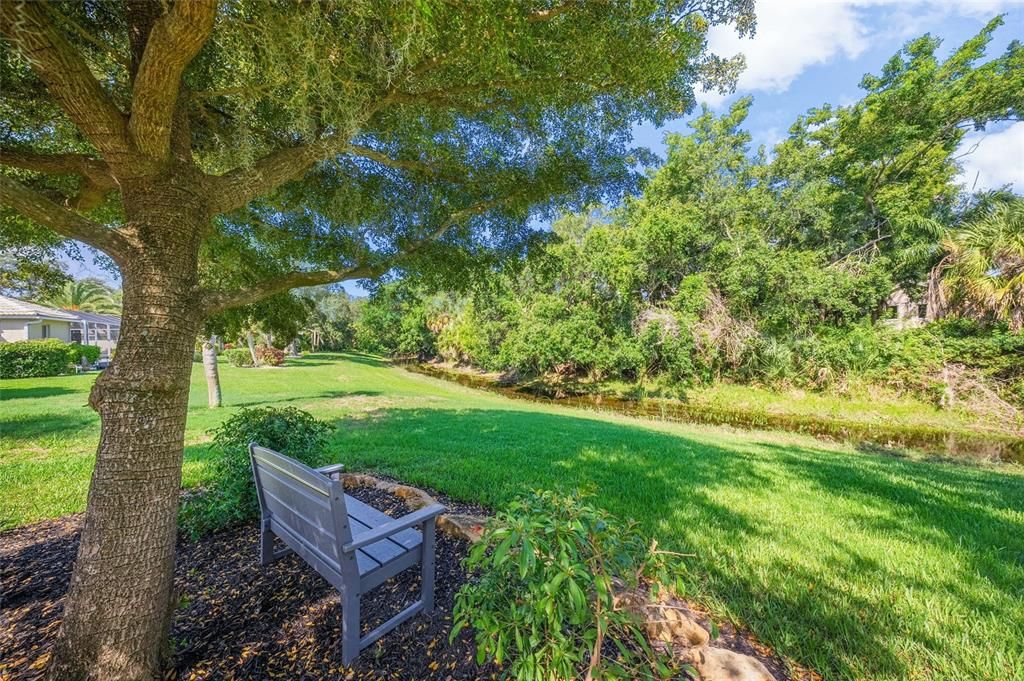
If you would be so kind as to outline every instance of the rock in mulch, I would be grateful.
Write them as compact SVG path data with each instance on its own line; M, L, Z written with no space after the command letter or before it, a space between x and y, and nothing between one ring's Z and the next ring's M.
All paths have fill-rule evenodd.
M437 519L437 529L454 537L475 543L481 539L489 514L488 510L476 505L444 499L447 511ZM421 489L396 482L387 478L360 474L344 473L340 475L348 491L358 488L381 491L401 499L410 510L415 510L429 506L437 501L434 496Z
M751 656L720 648L704 646L693 650L690 658L692 663L700 674L702 681L775 681L775 678L760 661Z

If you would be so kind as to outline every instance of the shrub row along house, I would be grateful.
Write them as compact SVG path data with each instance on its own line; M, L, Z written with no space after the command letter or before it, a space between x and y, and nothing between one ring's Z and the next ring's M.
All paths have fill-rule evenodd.
M120 333L121 317L88 312L56 309L5 296L0 296L0 343L33 340L55 339L63 341L98 346L101 351L101 357L108 358L116 346Z

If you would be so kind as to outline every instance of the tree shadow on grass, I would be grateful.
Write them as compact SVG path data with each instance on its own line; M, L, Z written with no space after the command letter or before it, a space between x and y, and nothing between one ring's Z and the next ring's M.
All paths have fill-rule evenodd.
M269 399L263 398L251 401L238 403L226 401L224 406L233 407L245 407L266 406L296 402L314 402L327 399L342 399L356 397L374 397L383 395L382 391L368 390L345 391L341 390L332 390L314 394L307 394L298 396L273 398Z
M287 362L295 366L307 366L338 365L340 360L377 368L386 368L394 365L389 361L375 356L362 353L307 353L298 358L288 358Z
M990 615L1013 622L1015 601L1021 596L1024 559L1024 527L1010 511L1024 507L1024 478L984 470L845 453L809 447L743 440L735 448L621 423L532 411L486 410L391 409L351 429L340 419L334 443L339 459L351 469L371 469L463 499L498 507L530 488L593 490L595 503L622 518L633 517L666 548L687 552L700 542L708 552L690 560L714 597L782 653L817 668L828 678L854 678L867 674L883 678L903 678L932 654L945 655L949 641L937 640L927 617L909 618L897 603L908 592L918 605L930 598L949 599L969 616ZM883 550L891 533L910 543L929 543L964 563L957 575L963 586L919 574ZM876 546L865 549L843 534L845 523L863 523L858 529ZM999 596L983 601L975 590L983 577ZM746 507L727 502L738 494L760 502ZM795 504L775 520L773 507ZM749 545L763 548L764 555L747 553ZM917 651L909 655L901 648L912 641ZM792 500L782 496L797 493L807 498ZM800 555L803 548L821 555Z
M11 418L6 415L0 419L0 435L3 439L16 444L20 441L33 440L58 435L70 437L77 437L83 430L98 429L99 423L98 416L90 410L77 410L73 412L60 414L48 413L37 415L21 415Z
M78 393L83 391L61 387L54 387L46 386L19 388L12 388L5 386L0 389L0 401L23 399L31 399Z

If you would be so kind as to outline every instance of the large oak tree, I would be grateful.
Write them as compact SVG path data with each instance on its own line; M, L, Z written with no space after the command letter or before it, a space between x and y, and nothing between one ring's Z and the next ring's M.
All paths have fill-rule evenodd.
M103 422L80 545L50 670L53 678L149 678L157 674L170 619L176 521L192 349L206 318L297 287L379 276L395 268L461 268L493 252L520 248L536 216L629 190L637 175L629 132L637 122L663 120L692 108L695 84L728 87L738 64L707 53L706 32L714 24L733 23L741 33L753 29L752 0L515 1L445 2L438 0L143 0L0 3L2 102L0 174L4 232L31 234L42 229L94 247L115 261L124 283L123 327L115 361L96 381L89 400Z

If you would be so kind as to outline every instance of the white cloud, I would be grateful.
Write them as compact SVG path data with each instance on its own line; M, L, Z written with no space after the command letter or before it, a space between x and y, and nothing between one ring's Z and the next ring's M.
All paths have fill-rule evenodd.
M960 179L968 188L978 190L995 189L1010 183L1015 192L1024 194L1024 122L1018 122L998 132L987 132L971 133L965 137L960 148L963 154L974 148L974 151L961 159L963 167Z
M760 2L756 8L758 22L756 35L751 38L739 38L731 28L722 26L712 28L709 34L709 46L716 54L727 56L742 53L746 58L746 68L738 79L737 92L759 91L782 92L810 65L826 63L841 53L851 59L857 57L868 45L865 27L850 3L826 2L819 0L793 0L782 2ZM712 106L719 106L727 97L715 92L700 93L698 99Z
M953 16L982 21L1010 8L1023 6L1023 0L763 0L757 3L758 30L753 38L739 38L729 26L715 26L709 33L709 46L712 52L726 57L740 53L745 54L747 65L737 82L737 92L784 92L809 67L839 58L855 59L874 42L896 37L901 40L924 33L939 20ZM712 92L698 92L698 100L714 107L720 106L730 96Z
M915 37L929 30L929 27L950 17L970 19L979 22L985 22L997 15L1024 4L1024 0L914 0L910 1L888 0L854 0L858 5L882 8L880 24L883 35L905 38Z

